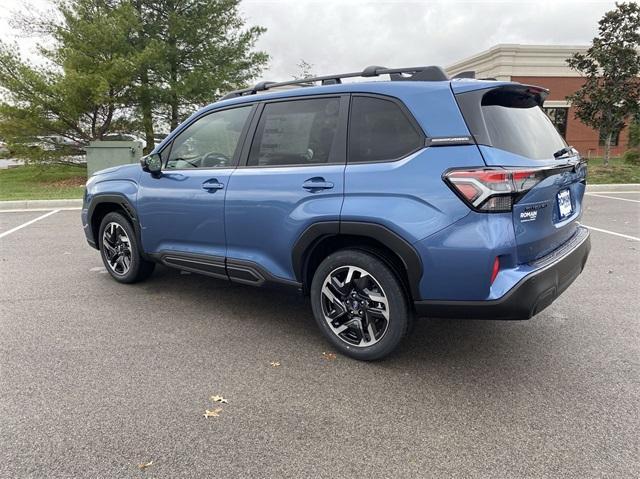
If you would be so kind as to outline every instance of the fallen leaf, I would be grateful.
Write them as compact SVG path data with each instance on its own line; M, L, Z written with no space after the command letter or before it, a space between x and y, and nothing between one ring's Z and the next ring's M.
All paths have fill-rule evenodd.
M223 397L218 395L215 395L210 397L210 399L215 402L225 403L229 402Z
M222 408L217 408L213 410L205 410L204 416L205 418L214 417L218 417L220 412L222 412Z
M151 461L147 463L142 463L138 464L138 468L142 470L143 470L149 467L153 464L153 461Z
M275 368L275 367L279 367L281 364L281 363L277 361L273 361L269 363L271 364L270 365Z
M329 360L332 361L336 359L336 354L332 353L323 352L322 355L323 359Z

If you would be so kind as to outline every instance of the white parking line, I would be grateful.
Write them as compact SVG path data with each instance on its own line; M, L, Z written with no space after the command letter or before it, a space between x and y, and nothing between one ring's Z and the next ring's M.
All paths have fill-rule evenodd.
M31 212L36 212L51 211L53 208L27 208L25 209L8 209L0 210L0 213L9 213L16 212L20 213ZM55 209L59 211L64 211L81 210L81 207L61 207Z
M640 200L636 200L627 198L621 198L610 196L593 193L586 193L586 195L594 197L598 197L602 198L613 199L621 201L626 201L631 202L640 203Z
M586 225L583 224L582 226L586 227L592 230L609 234L637 241L640 241L640 238L628 235L615 232Z
M630 190L628 191L593 191L585 193L586 194L592 195L607 194L636 194L640 193L640 190Z
M7 231L2 233L0 233L0 238L2 238L21 229L34 223L45 218L54 214L60 211L59 209L56 209L29 221Z

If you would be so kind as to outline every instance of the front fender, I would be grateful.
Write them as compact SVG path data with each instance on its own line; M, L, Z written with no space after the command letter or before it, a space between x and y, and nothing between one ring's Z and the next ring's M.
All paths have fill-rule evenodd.
M97 249L98 247L96 226L95 216L97 212L103 214L105 205L112 205L121 209L125 212L132 224L140 245L140 226L136 209L136 202L138 189L138 185L135 181L126 179L106 179L102 180L94 177L87 185L87 189L84 197L82 213L82 221L86 239L91 246Z

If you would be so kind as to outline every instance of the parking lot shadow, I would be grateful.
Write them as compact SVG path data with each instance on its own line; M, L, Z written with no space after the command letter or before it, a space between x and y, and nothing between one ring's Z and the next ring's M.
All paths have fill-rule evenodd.
M548 345L553 341L554 321L553 316L544 313L528 321L457 320L422 318L416 320L409 336L392 356L385 360L368 364L373 368L402 368L407 371L419 372L436 367L455 368L460 372L467 368L493 370L520 365L524 368L529 361L544 362L550 360ZM244 330L254 328L264 334L262 341L276 341L283 335L299 344L308 345L309 349L322 351L331 349L330 345L322 336L314 321L308 297L266 288L259 288L231 283L195 274L186 274L160 267L149 282L143 284L150 290L163 290L166 299L184 304L184 320L189 321L189 308L200 308L204 311L215 311L224 316L227 325L242 325ZM344 359L347 364L358 364L357 360ZM552 328L544 328L545 321ZM570 354L565 348L562 354Z

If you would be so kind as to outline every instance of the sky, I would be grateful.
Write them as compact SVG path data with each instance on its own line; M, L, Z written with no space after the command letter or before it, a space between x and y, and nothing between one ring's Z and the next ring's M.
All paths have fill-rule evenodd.
M535 1L475 1L387 0L383 1L363 0L242 0L240 9L248 25L260 25L268 29L255 46L269 53L272 60L262 76L264 80L287 80L298 72L301 59L312 65L312 72L319 75L362 70L366 65L380 65L388 67L403 67L435 64L445 66L501 43L585 45L597 34L597 22L605 12L614 8L614 1L539 0ZM22 37L9 26L11 14L25 9L43 11L51 8L50 0L0 0L0 39L18 42L25 55L37 60L34 54L35 39Z

